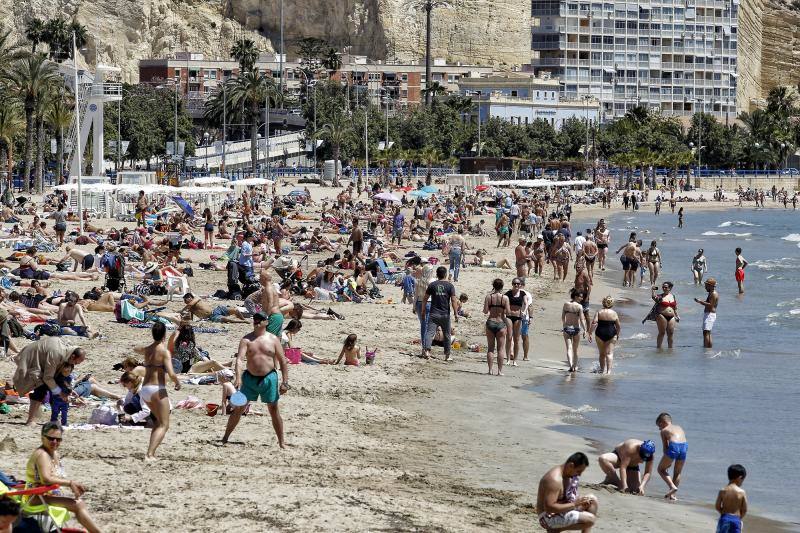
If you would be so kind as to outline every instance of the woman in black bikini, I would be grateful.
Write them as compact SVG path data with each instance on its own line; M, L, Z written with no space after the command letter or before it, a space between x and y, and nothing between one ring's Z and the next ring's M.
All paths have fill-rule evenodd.
M514 278L512 282L512 289L506 292L505 295L508 299L510 311L506 315L507 323L509 330L506 336L506 363L510 363L511 366L517 366L516 362L520 349L522 343L521 338L521 331L523 307L525 302L526 293L522 289L522 280L519 278ZM512 341L513 343L513 352L512 349Z
M488 374L492 376L493 368L493 356L496 343L497 351L497 356L498 376L503 375L502 370L505 357L506 331L507 324L506 317L510 312L509 301L508 297L502 294L503 282L499 277L492 282L493 291L485 297L483 312L488 315L485 327L485 331L487 339L487 352Z
M598 310L590 326L588 340L592 343L592 335L594 334L599 353L599 373L604 374L610 374L613 364L613 353L616 341L617 343L621 330L621 326L618 315L613 309L614 301L611 296L606 296L602 302L603 309Z
M570 293L571 302L566 302L562 309L562 329L565 342L569 372L576 372L578 360L578 348L580 341L582 330L584 338L586 327L582 303L578 301L583 297L583 293L577 289L573 288Z
M214 224L212 212L209 208L206 208L203 213L203 216L205 220L204 229L204 246L207 250L214 247Z
M660 251L657 246L657 241L653 240L646 254L651 285L656 284L662 265L662 259L660 253Z

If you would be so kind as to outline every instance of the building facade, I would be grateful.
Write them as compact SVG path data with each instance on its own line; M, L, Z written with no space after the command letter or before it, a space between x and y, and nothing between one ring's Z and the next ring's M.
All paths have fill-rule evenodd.
M532 68L535 74L546 72L559 80L561 94L569 99L587 94L598 97L601 105L601 118L605 121L624 115L627 110L640 105L674 116L689 116L700 111L713 114L721 119L736 118L738 0L654 0L637 2L586 0L532 0Z
M500 118L513 124L527 125L538 119L547 120L555 129L560 129L569 118L576 118L586 120L591 124L596 124L600 118L600 104L596 98L586 95L567 97L561 95L560 83L547 75L537 78L529 74L519 73L509 73L478 77L464 78L459 82L459 91L462 95L471 97L476 107L473 117L479 114L482 124L491 117Z
M338 81L353 90L352 99L369 98L372 103L382 105L387 104L393 109L416 105L424 101L423 91L426 81L424 64L401 64L370 61L366 57L344 54L340 69L334 72L322 70L317 75L318 80L326 77ZM239 66L235 60L207 60L202 53L180 52L171 58L140 60L139 65L139 78L142 83L171 83L179 79L179 91L187 101L187 106L191 115L197 118L202 116L205 100L218 89L221 82L238 75ZM436 59L432 61L431 73L432 81L437 82L448 92L458 92L458 82L463 78L491 73L491 67L473 65L447 64L444 60ZM298 60L283 62L284 84L288 92L296 95L300 94L304 81ZM280 81L281 67L280 57L275 55L261 55L255 68Z

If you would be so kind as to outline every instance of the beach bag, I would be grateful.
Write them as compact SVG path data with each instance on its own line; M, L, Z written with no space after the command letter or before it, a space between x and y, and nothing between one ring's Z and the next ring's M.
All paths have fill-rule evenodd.
M106 405L102 405L92 410L88 423L91 424L104 425L111 426L118 425L118 416L116 410L110 406Z

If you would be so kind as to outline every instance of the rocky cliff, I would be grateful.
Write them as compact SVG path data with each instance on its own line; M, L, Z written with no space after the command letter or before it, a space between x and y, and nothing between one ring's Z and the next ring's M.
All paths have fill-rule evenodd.
M88 64L99 62L122 67L124 81L138 81L138 59L164 57L177 51L191 50L205 53L209 57L229 57L228 52L233 41L245 34L254 39L261 50L272 51L269 41L256 33L246 31L237 21L223 17L225 0L0 0L0 24L17 32L23 31L25 20L33 16L46 19L59 16L76 19L88 29L88 42L83 55Z
M278 49L281 0L0 0L0 19L6 27L21 29L28 17L52 18L60 14L69 18L74 17L89 29L89 42L84 56L89 63L96 61L122 66L126 81L137 81L137 60L165 56L176 51L190 50L205 53L207 57L227 57L232 42L244 35L254 39L263 51ZM425 48L425 13L419 0L286 0L284 4L284 31L287 50L291 54L294 42L303 37L323 38L337 48L349 47L353 54L364 54L376 59L397 59L403 61L417 61L423 57ZM445 6L436 7L433 13L432 55L456 62L490 64L523 64L530 60L530 0L448 0Z

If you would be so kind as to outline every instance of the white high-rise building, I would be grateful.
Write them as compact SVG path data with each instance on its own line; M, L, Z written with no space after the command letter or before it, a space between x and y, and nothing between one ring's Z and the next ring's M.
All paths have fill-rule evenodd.
M549 72L560 81L562 95L567 98L589 94L600 99L603 121L618 117L637 105L660 109L665 115L688 116L700 111L714 114L724 120L732 120L736 114L738 0L654 0L641 2L562 0L532 0L532 66L535 73Z

